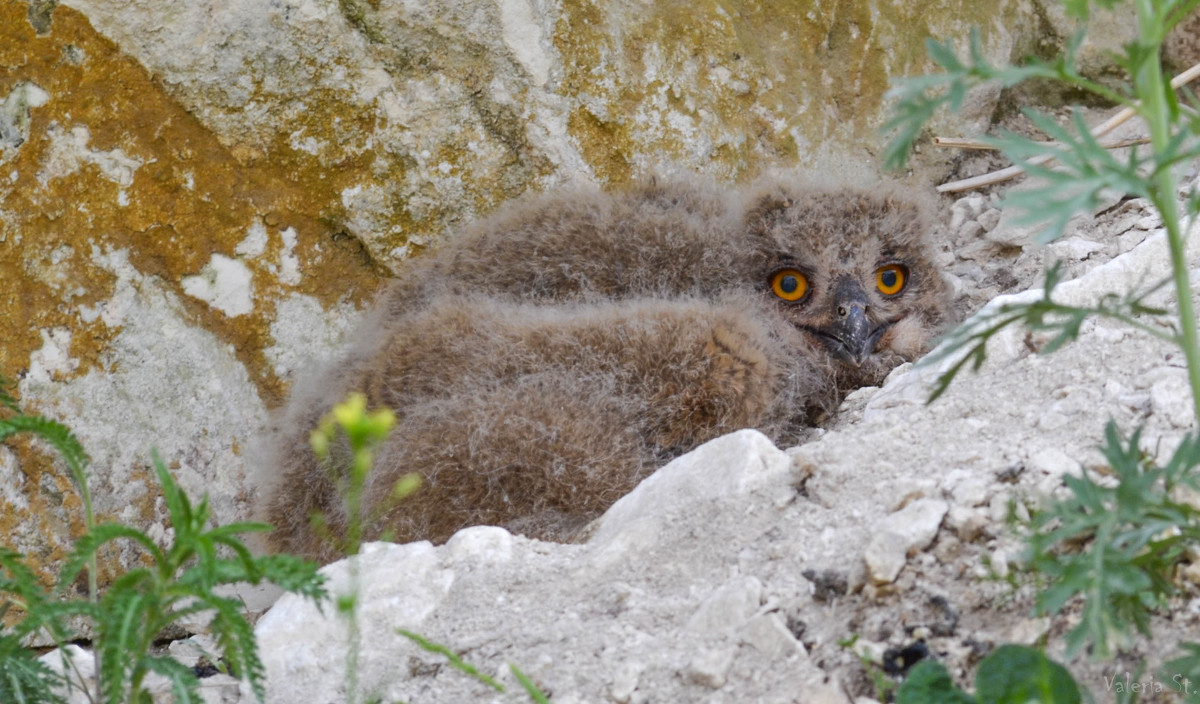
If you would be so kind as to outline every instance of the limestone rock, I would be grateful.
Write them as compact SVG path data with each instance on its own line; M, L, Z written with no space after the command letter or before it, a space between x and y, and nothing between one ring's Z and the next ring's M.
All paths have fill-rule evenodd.
M506 663L512 662L564 701L583 701L605 692L615 701L769 701L800 691L842 702L865 696L858 659L838 645L855 632L882 651L907 645L908 634L924 634L953 668L969 668L971 643L1037 635L1021 626L1030 611L999 579L1023 556L1002 527L1011 505L1022 518L1043 484L1092 461L1109 417L1125 428L1146 423L1147 449L1183 433L1166 414L1143 415L1120 398L1173 379L1165 342L1137 334L1115 336L1096 325L1083 329L1081 340L1045 357L1033 354L1019 338L999 340L978 374L964 374L931 406L917 401L939 367L920 362L889 379L870 399L915 399L877 404L872 413L840 420L800 448L781 453L755 431L744 431L710 442L658 471L608 511L582 545L545 545L492 529L465 530L444 546L375 547L362 560L366 639L370 644L361 679L369 692L390 699L457 702L472 697L472 683L393 634L396 627L410 627L510 684ZM344 638L335 622L287 596L258 624L272 702L340 691L339 650L322 659L305 656ZM1130 252L1059 287L1064 299L1081 302L1098 297L1131 279L1154 280L1162 243L1154 237ZM1173 641L1191 637L1187 620L1155 619L1156 636ZM1027 421L1032 410L1048 408L1047 399L1070 421L1051 428ZM345 562L324 568L337 584L345 584ZM1031 291L995 302L1037 299L1041 292ZM1086 663L1072 664L1086 669L1082 681L1101 681Z
M918 499L899 511L887 516L875 525L875 534L863 555L871 578L878 583L892 583L903 567L910 552L923 549L932 542L949 507L944 501L929 499Z
M99 515L148 527L162 518L144 481L149 448L158 447L189 489L212 487L219 521L247 518L255 488L252 435L284 397L294 371L336 349L382 278L406 258L519 194L576 178L614 184L657 173L691 170L730 180L796 167L873 173L889 105L883 96L891 79L926 70L924 36L960 36L965 25L980 25L985 55L999 63L1025 42L1027 2L954 0L931 15L903 2L761 4L732 11L719 2L686 5L495 0L228 3L211 0L78 0L30 5L9 0L0 8L0 237L0 274L9 294L0 298L0 375L20 380L25 406L70 422L105 470L94 489ZM27 447L17 452L28 508L3 506L0 535L30 555L59 555L79 523L66 515L72 489L45 456ZM943 117L938 129L970 134L987 127L997 95L972 95L968 114ZM927 152L913 161L920 172L944 168L946 155ZM121 383L105 387L97 380L111 375Z

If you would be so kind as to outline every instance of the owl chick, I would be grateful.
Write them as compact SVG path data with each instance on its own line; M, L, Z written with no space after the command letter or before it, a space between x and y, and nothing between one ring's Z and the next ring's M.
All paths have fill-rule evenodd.
M275 549L326 559L338 556L310 522L318 512L334 535L345 529L344 510L336 488L345 464L345 451L322 463L307 445L308 433L331 406L352 391L366 392L370 406L390 406L398 416L397 428L379 451L363 497L365 514L377 516L366 536L441 542L464 526L489 523L542 539L567 540L658 466L708 440L740 428L757 427L782 445L835 408L847 390L879 382L892 367L921 353L944 318L947 287L932 263L925 242L928 220L914 201L887 188L830 188L771 181L738 193L703 184L653 182L612 193L575 188L517 200L412 264L377 303L345 358L308 383L299 384L274 433L276 479L266 509ZM400 476L415 471L424 479L419 492L392 506L391 488Z

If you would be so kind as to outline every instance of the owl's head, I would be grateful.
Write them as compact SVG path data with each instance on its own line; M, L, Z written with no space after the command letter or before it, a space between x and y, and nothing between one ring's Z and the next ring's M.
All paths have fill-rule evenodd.
M745 208L745 228L755 248L760 290L785 319L827 351L847 381L857 384L877 384L898 362L912 359L926 350L933 335L944 321L948 300L948 287L933 263L927 240L929 221L919 199L885 185L874 189L805 187L784 183L771 183L758 187Z

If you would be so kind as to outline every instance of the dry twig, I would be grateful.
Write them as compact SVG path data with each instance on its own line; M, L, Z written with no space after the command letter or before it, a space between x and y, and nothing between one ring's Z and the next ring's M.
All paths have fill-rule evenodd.
M959 192L1005 181L1022 174L1024 169L1015 165L990 173L937 186L937 191L941 193ZM1131 106L1122 109L1107 120L1091 130L1091 136L1098 138L1110 132L1136 115L1136 108ZM1170 84L1176 90L1200 76L1200 64L1196 64L1173 78ZM1053 155L1044 155L1028 160L1031 165L1041 165L1053 160ZM960 148L982 148L974 146L965 146L961 144L949 144L945 146L956 146ZM944 138L940 138L934 143L942 144ZM974 140L956 140L962 142L974 142ZM948 139L944 141L956 141Z

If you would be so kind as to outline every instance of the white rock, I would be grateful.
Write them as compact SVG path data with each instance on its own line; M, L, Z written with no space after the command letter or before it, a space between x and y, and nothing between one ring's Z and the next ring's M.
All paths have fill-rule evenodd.
M807 656L803 645L797 641L780 620L777 614L768 613L758 615L749 621L741 631L741 640L758 650L761 655L773 661L785 660L789 658Z
M332 602L324 604L323 609L303 598L291 594L283 596L254 628L270 683L281 693L280 679L287 677L289 691L306 693L309 701L336 701L342 697L348 639L347 625ZM372 543L364 545L358 558L358 583L359 623L364 633L373 633L379 639L387 630L394 650L399 639L393 631L397 628L420 631L421 625L434 611L454 582L455 573L442 567L438 552L428 541L402 545ZM322 568L330 595L350 594L353 588L349 560L342 560ZM284 701L277 696L273 701Z
M720 648L703 648L693 657L688 666L686 674L689 678L698 683L714 689L722 688L726 682L736 654L736 648L732 646Z
M21 398L45 415L66 420L92 457L92 468L102 467L106 491L96 493L97 513L120 516L123 510L143 502L147 488L143 468L148 467L150 448L156 448L184 489L197 498L207 491L217 524L244 520L247 490L239 447L246 447L266 419L266 410L235 351L210 332L193 326L180 300L155 277L142 275L130 264L127 250L92 251L90 263L115 277L111 297L96 304L93 312L111 336L105 356L84 374L62 380L29 374L19 384Z
M863 555L871 578L877 583L889 583L895 580L906 561L910 551L924 549L932 542L949 508L947 502L931 499L919 499L878 522L875 527L875 534Z
M241 316L251 312L254 308L253 295L252 273L244 263L220 254L213 254L209 264L197 275L184 277L181 282L184 292L207 303L231 317Z
M1081 238L1076 237L1063 239L1052 243L1051 248L1058 257L1076 261L1082 261L1105 248L1102 244Z
M1033 646L1043 639L1052 625L1050 618L1027 618L1019 621L1011 628L1005 640L1016 644Z
M994 479L989 476L968 476L955 484L951 491L951 495L956 503L960 505L970 507L982 505L987 499L992 490Z
M732 580L721 586L707 598L689 620L686 626L687 630L705 638L710 638L730 633L744 625L759 608L762 596L762 583L755 577L743 577Z
M90 131L86 125L73 125L68 131L55 122L47 129L50 145L41 170L37 173L37 179L42 185L75 173L86 164L96 166L103 177L123 187L132 186L135 173L143 164L142 160L128 155L120 148L105 151L95 150L88 147L91 137Z
M260 256L265 252L268 241L268 237L266 227L261 221L256 221L248 228L246 236L235 248L235 254L241 256L253 259Z
M950 230L955 231L961 228L964 224L977 218L986 206L986 199L979 195L970 195L957 200L951 207L951 213Z
M958 231L958 236L964 241L969 242L985 234L985 228L977 221L972 220L966 222Z
M984 230L988 232L992 231L999 224L1001 217L1001 212L997 209L989 209L984 211L978 216L977 220Z
M1029 458L1027 465L1030 469L1041 472L1050 477L1058 479L1065 474L1079 474L1081 470L1079 461L1058 448L1049 448L1038 452Z
M967 507L957 503L949 509L946 518L946 527L955 532L959 540L965 543L974 542L982 533L989 521L989 516L987 510Z
M460 530L447 541L446 548L453 560L463 562L498 563L507 562L512 559L513 549L513 535L503 528L492 526L475 526Z
M69 374L79 367L79 361L69 356L72 334L68 328L41 329L40 332L44 346L30 355L30 364L27 378L34 383L48 383L53 379Z
M1002 551L992 551L990 554L990 566L995 576L1002 579L1007 577L1009 573L1009 564L1007 552Z
M1164 367L1154 371L1154 380L1150 389L1151 406L1155 414L1159 415L1178 428L1189 428L1196 423L1195 412L1186 370L1174 367Z
M272 364L274 373L282 378L289 378L306 365L326 363L336 359L350 335L361 320L362 312L349 303L334 306L326 311L315 297L294 293L276 302L276 314L269 325L273 344L264 350L264 357Z
M529 0L496 0L499 7L503 39L533 79L535 85L542 86L548 81L552 63L551 59L542 48L542 30L534 16L534 10Z
M1043 225L1034 225L1018 224L1020 218L1013 213L1012 209L1001 210L1001 216L993 228L985 233L985 238L989 241L1003 246L1014 247L1025 247L1034 243L1035 235L1043 229Z
M872 539L865 552L863 558L870 576L873 581L881 584L890 583L894 581L907 562L907 542L903 536L892 532L883 532L878 534Z
M90 700L84 690L94 687L95 661L92 653L74 644L68 644L61 649L51 651L37 658L60 678L69 679L70 683L67 704L89 704Z
M176 660L188 667L195 667L202 657L213 663L217 662L221 654L221 649L213 636L206 634L199 634L184 639L171 642L168 646L168 653Z
M594 546L594 558L598 565L624 559L628 550L646 548L661 540L663 524L673 519L666 507L679 507L749 492L755 488L774 483L788 484L792 459L758 431L742 430L714 440L673 461L646 479L632 492L615 503L597 523L590 545Z
M638 685L639 677L644 668L644 664L635 662L626 662L620 666L614 675L613 680L609 688L609 695L611 699L619 704L625 704L629 702Z

